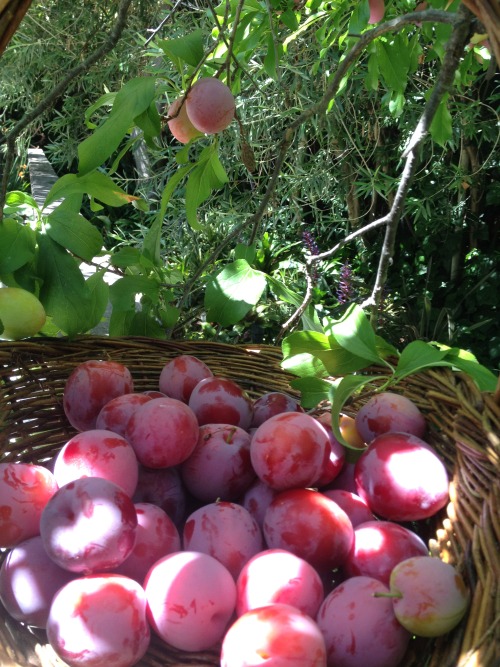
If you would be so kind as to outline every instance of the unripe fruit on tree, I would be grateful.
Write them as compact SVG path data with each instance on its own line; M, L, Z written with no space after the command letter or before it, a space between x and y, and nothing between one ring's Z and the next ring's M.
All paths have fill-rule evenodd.
M234 118L235 110L235 103L234 98L228 86L218 79L210 77L204 77L195 82L188 94L186 100L186 110L188 118L196 129L206 134L217 134L227 128Z
M182 98L177 98L170 106L167 113L169 117L171 117L167 124L173 136L181 143L186 144L193 139L202 135L202 133L194 127L187 115L186 110L186 105L184 102L181 107Z
M43 306L36 296L30 292L21 288L13 287L5 287L0 289L0 325L4 326L0 334L0 338L13 340L17 340L33 336L38 333L45 323L46 319L46 314Z

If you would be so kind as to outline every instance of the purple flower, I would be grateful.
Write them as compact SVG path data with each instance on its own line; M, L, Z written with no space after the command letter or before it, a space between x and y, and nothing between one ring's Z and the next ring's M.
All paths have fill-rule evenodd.
M340 277L337 290L337 298L340 304L346 304L352 301L355 296L355 292L352 279L353 275L351 266L346 259L340 271Z
M303 241L306 248L310 255L315 255L319 254L319 249L313 235L310 231L305 230L302 235ZM311 272L311 278L315 284L318 280L318 272L315 264Z

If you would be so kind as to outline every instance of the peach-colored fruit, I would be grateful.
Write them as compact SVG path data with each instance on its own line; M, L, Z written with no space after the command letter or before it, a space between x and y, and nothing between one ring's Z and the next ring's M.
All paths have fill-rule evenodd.
M186 101L186 111L189 119L196 129L206 134L216 134L227 128L234 118L235 110L235 100L228 86L218 79L210 77L206 77L197 80L188 93Z
M182 97L176 99L170 106L168 110L168 116L171 117L167 124L173 136L181 143L186 144L193 139L202 135L202 133L195 128L189 119L186 110L186 106L185 102L181 107Z

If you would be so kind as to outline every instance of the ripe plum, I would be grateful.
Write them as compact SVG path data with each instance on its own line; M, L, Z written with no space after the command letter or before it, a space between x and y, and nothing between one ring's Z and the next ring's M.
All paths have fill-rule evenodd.
M262 532L256 521L244 507L236 503L221 501L205 505L192 512L186 520L183 532L183 545L186 550L197 551L209 554L219 560L236 579L246 562L253 556L264 548Z
M98 415L102 408L112 399L123 394L132 393L134 388L131 373L127 367L117 362L102 360L88 360L78 365L71 373L65 384L63 396L63 408L66 416L71 425L77 430L82 431L95 428Z
M182 354L165 363L161 371L159 381L159 389L166 395L181 401L188 403L193 389L201 380L214 376L211 369L200 359L194 356L186 354Z
M248 488L256 476L250 460L250 435L245 431L237 426L222 424L208 424L200 426L198 442L193 452L180 468L183 482L192 496L204 502L213 502L218 499L232 501L238 499Z
M182 104L183 97L180 97L172 102L168 109L167 114L171 118L167 122L169 129L174 137L181 143L186 144L193 139L202 136L202 133L194 127L187 114L185 100Z
M0 599L8 613L16 620L38 628L45 628L52 600L58 589L78 575L58 566L48 555L43 545L41 538L38 534L20 543L7 554L0 569Z
M253 403L246 391L237 383L230 379L213 376L206 378L197 383L191 393L188 405L194 411L200 425L221 423L234 425L246 430L250 427L253 413Z
M396 565L403 560L412 556L428 555L429 551L422 539L414 532L399 524L384 520L370 520L356 526L354 530L354 540L350 551L343 565L344 572L350 577L362 575L378 579L388 586L391 572Z
M366 443L370 443L374 438L388 432L403 432L412 434L420 438L425 436L427 429L425 417L413 401L403 395L392 392L381 392L371 397L358 411L355 418L355 425L357 430Z
M315 621L295 607L280 603L275 603L251 610L240 616L229 628L222 642L220 667L259 667L264 664L279 667L326 667L326 650L324 637Z
M383 597L375 597L377 593L389 593L388 587L378 580L370 577L360 576L347 579L329 593L325 598L319 610L316 620L325 638L329 667L395 667L400 664L408 646L411 636L409 632L403 628L397 620L390 600Z
M222 639L235 608L236 596L236 585L234 579L222 563L208 554L186 550L167 555L155 563L147 574L144 586L148 603L147 612L149 621L157 634L170 645L184 651L199 651L209 649Z
M305 413L288 412L279 414L266 420L253 434L250 447L251 461L257 476L271 488L281 490L311 486L318 480L323 473L329 460L331 449L329 435L323 426L313 417Z
M100 570L110 570L122 563L131 552L135 543L137 528L137 517L134 505L130 497L117 485L103 478L93 477L82 477L63 486L53 495L43 510L40 522L40 532L44 546L49 556L60 566L71 571L87 574Z
M247 562L241 571L237 581L237 593L236 612L238 616L250 610L272 603L282 603L291 605L314 618L324 597L324 590L322 581L317 571L306 561L287 550L279 549L267 549L258 553Z
M268 547L286 549L307 561L321 572L342 565L350 550L354 537L353 527L346 513L333 501L320 492L309 489L294 489L279 493L270 504L264 517L263 532Z
M322 493L335 502L345 511L354 527L361 523L368 521L375 520L375 517L365 501L360 498L357 494L343 489L330 489L326 490L322 490Z
M160 507L150 503L135 503L138 524L136 538L133 549L127 557L113 572L130 577L142 585L149 570L156 561L168 554L181 550L181 541L179 532L172 520Z
M186 110L188 118L196 129L206 134L213 134L221 132L229 126L235 116L235 100L228 86L218 79L213 77L205 77L197 80L188 92L186 99Z
M131 497L136 488L138 479L138 462L133 448L125 438L112 431L101 429L93 429L76 434L66 443L57 455L54 462L54 476L60 488L69 482L84 476L105 478L121 487Z
M199 428L197 418L193 412L185 403L169 397L165 397L150 400L137 408L131 416L127 424L126 437L134 449L139 462L146 467L155 468L166 468L178 465L189 457L193 451L198 440Z
M152 469L139 465L139 477L137 486L134 494L132 498L135 503L152 503L162 508L178 527L184 522L186 509L186 491L182 482L178 467L162 468Z
M107 403L100 411L96 420L96 428L108 430L112 431L124 437L126 433L126 426L132 413L136 408L154 397L144 393L132 392L118 396Z
M47 622L47 637L56 654L71 667L132 667L144 656L150 644L150 630L146 615L146 598L142 587L135 581L124 576L107 573L76 578L61 588L54 597Z
M0 548L11 548L28 538L40 534L40 518L43 510L49 500L59 488L52 472L42 466L28 463L0 463Z
M256 478L252 484L247 490L240 501L243 506L247 509L257 522L262 529L265 513L267 508L276 495L280 492L270 487L258 478Z
M256 428L272 416L286 412L304 412L299 402L294 398L283 392L274 391L263 394L254 401L254 408L251 428Z
M398 522L417 521L431 517L447 504L449 497L449 478L444 464L432 447L416 436L405 433L386 433L374 439L356 462L355 469L355 480L358 493L365 501L374 513L382 518Z

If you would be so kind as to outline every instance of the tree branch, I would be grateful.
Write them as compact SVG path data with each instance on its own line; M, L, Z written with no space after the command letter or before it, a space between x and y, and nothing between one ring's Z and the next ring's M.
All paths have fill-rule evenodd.
M342 247L354 239L382 225L387 225L387 230L376 282L370 299L375 300L374 294L380 294L387 275L388 267L394 252L395 232L401 216L405 199L417 164L415 150L423 140L427 133L442 96L453 83L453 76L458 64L458 59L463 52L464 44L456 57L454 43L456 33L465 30L468 36L471 23L471 14L461 6L461 12L456 14L435 10L410 13L379 25L363 34L341 63L329 87L320 101L307 109L290 125L287 131L290 135L288 146L283 141L276 165L280 170L284 158L283 151L288 149L293 139L293 131L312 115L326 112L329 104L337 92L344 77L350 67L372 41L383 34L400 29L407 25L424 21L442 22L451 24L454 28L446 53L442 69L434 90L425 108L421 119L407 149L413 144L406 162L397 192L390 212L381 218L354 232L326 252L306 258L306 276L310 273L312 265L334 255ZM297 325L308 306L313 292L308 287L302 304L282 327L278 339L282 338L289 329ZM449 65L447 61L449 49L454 51L454 65ZM449 69L454 68L449 81ZM272 180L267 191L274 185ZM390 257L389 261L381 260L386 257Z
M457 14L457 20L453 27L453 31L446 47L442 66L435 85L407 148L404 153L406 160L394 201L388 216L385 236L381 252L375 283L370 297L362 305L363 307L372 306L371 321L374 326L382 302L384 286L387 280L389 268L392 263L395 251L395 244L397 229L404 208L404 204L415 173L418 162L417 150L427 135L436 112L444 95L453 89L454 76L470 37L471 26L473 19L471 12L464 5L460 5Z
M14 153L15 141L22 131L27 127L39 116L53 106L60 97L69 90L75 79L85 72L116 46L126 26L127 13L133 0L121 0L117 13L116 23L104 43L80 63L70 70L64 78L30 111L26 112L23 116L6 135L0 137L0 146L7 143L7 151L3 168L3 176L0 191L0 222L3 218L3 212L9 177L14 159Z

